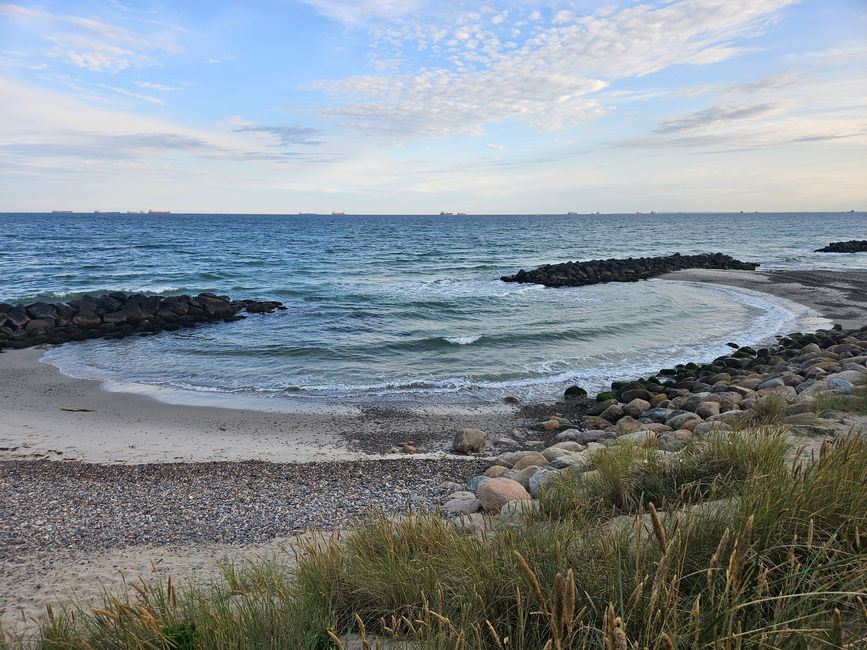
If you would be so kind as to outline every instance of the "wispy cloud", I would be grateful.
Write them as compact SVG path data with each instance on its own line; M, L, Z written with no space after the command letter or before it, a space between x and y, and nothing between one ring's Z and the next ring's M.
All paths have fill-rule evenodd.
M234 129L239 132L262 133L267 134L271 136L284 146L307 145L320 145L324 142L317 138L323 135L323 131L318 128L286 125L273 125L245 124Z
M782 113L783 106L773 103L763 103L746 106L717 106L692 113L683 117L672 118L662 121L655 132L663 134L679 134L712 128L716 128L733 122Z
M76 67L94 72L115 73L131 68L159 65L161 55L180 53L184 49L171 38L160 32L141 33L98 19L49 11L44 9L4 3L0 5L0 19L9 23L22 33L30 34L38 46L30 53L31 59L46 56L50 59L59 60ZM47 52L41 42L49 44Z
M133 83L137 86L143 89L152 90L163 92L173 92L182 90L182 87L178 86L171 86L169 85L151 82L134 81Z

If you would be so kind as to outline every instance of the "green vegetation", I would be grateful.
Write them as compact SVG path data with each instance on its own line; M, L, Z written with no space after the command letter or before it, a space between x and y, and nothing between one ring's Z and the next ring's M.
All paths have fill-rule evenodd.
M755 404L751 410L749 424L760 426L763 425L772 425L781 423L784 417L785 408L787 404L784 398L780 394L772 393L756 400Z
M818 460L792 470L782 434L719 434L684 450L674 462L644 448L625 446L596 453L592 471L582 478L560 479L544 493L538 510L516 525L499 524L492 532L464 533L434 514L391 520L375 516L344 537L321 538L298 549L298 557L225 567L223 579L209 585L176 586L170 582L136 583L121 595L107 595L100 608L80 606L52 613L28 648L338 648L350 633L363 635L362 647L442 649L511 648L522 650L577 648L621 650L636 648L854 648L867 632L865 601L867 498L867 441L854 434L824 447Z
M829 394L819 396L812 405L815 413L820 414L831 411L837 411L850 412L862 414L867 414L867 386L859 386L850 394Z

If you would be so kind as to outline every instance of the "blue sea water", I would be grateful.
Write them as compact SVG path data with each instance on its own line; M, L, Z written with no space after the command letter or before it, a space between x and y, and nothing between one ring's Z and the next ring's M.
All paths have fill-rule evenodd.
M362 403L371 399L417 403L498 401L507 393L527 399L552 399L571 383L598 390L614 378L631 376L683 360L711 359L728 350L724 343L755 344L796 327L798 315L789 306L741 291L658 280L563 289L500 282L499 275L565 260L721 251L770 269L867 269L867 254L818 254L811 251L831 241L867 238L867 214L739 214L401 216L0 214L0 301L65 300L109 290L171 294L205 291L284 301L289 310L235 322L146 337L67 344L49 352L45 359L69 374L132 385L280 399L290 402Z

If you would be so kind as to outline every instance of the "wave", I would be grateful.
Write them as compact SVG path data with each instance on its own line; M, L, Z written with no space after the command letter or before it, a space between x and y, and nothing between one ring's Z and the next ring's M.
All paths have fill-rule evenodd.
M133 285L125 286L120 286L83 288L69 291L47 291L17 299L16 302L27 303L39 301L52 302L66 302L78 299L86 295L95 296L116 291L120 291L130 294L135 294L139 293L151 295L162 295L174 293L192 292L185 287L179 287L167 285Z
M444 337L446 341L457 345L469 345L481 339L483 337L480 335L473 335L469 336Z

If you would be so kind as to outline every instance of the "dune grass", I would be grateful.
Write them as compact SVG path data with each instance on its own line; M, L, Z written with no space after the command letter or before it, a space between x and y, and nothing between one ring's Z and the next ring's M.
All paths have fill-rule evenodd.
M467 535L434 514L392 520L374 516L341 538L322 538L298 549L297 564L292 557L225 567L223 579L208 585L178 585L160 581L132 585L124 594L107 595L99 609L82 605L54 612L40 627L38 637L20 645L35 648L343 648L348 633L363 634L362 647L445 649L513 648L519 650L582 648L621 650L636 648L854 648L867 632L865 601L867 498L867 441L854 434L824 447L820 456L807 465L792 469L783 435L742 433L719 434L683 451L674 463L639 447L612 448L596 455L590 476L559 480L544 493L538 511L518 524ZM615 529L606 526L612 515L635 516L635 524ZM695 507L713 499L717 508Z
M856 386L851 394L828 394L819 396L812 405L813 411L820 415L826 412L847 412L861 414L867 414L867 385Z

